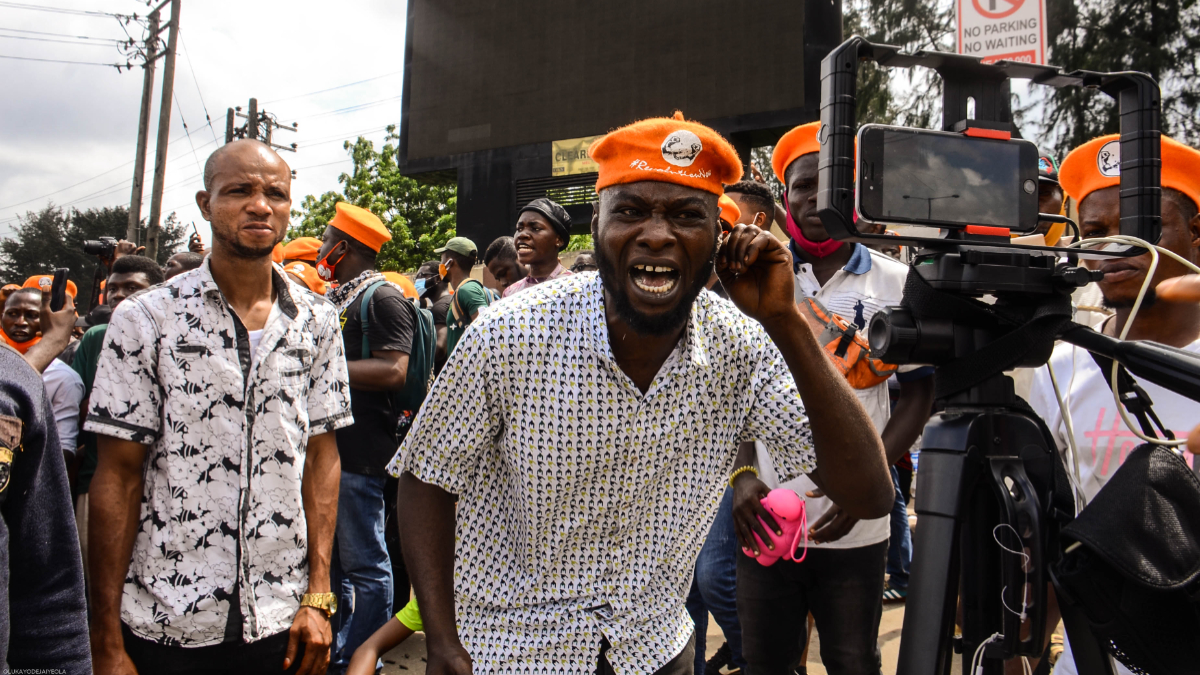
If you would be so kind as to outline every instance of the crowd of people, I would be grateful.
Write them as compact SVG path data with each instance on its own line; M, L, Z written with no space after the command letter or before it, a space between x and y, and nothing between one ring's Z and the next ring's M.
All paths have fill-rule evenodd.
M779 201L761 177L743 178L744 160L718 132L678 115L635 122L601 137L589 151L599 168L590 230L595 247L562 264L574 224L566 208L545 197L521 206L512 232L481 249L468 237L453 237L411 276L378 270L378 253L393 236L376 213L341 202L321 237L286 238L290 209L290 168L269 146L246 139L225 144L208 158L197 203L213 230L210 249L198 241L160 266L127 241L108 259L101 303L79 317L72 283L64 307L52 311L48 274L3 289L0 390L0 657L7 666L77 673L378 672L382 655L417 631L425 631L429 673L804 674L814 628L825 670L839 675L880 673L879 628L884 603L906 599L912 550L908 511L914 473L911 452L934 408L934 369L892 365L830 345L853 341L877 311L902 302L907 269L899 248L833 240L817 215L818 122L791 129L775 146L770 169L785 188ZM1025 378L1025 393L1060 448L1080 447L1085 496L1094 497L1138 442L1115 408L1104 372L1079 348L1062 344L1051 359L1066 411L1044 366ZM1040 211L1057 215L1072 199L1084 239L1120 233L1119 174L1096 160L1115 135L1086 142L1059 164L1047 154L1040 162ZM1200 151L1162 139L1162 246L1192 263L1200 261ZM1097 331L1120 335L1149 272L1149 254L1099 263ZM1142 303L1127 335L1200 353L1200 304L1152 298ZM1146 383L1162 423L1185 437L1200 416L1200 404ZM775 548L791 515L769 510L767 497L780 488L796 495L807 521L788 551ZM1186 266L1163 256L1150 280L1156 284L1188 274ZM1043 222L1036 233L1049 246L1066 244L1062 223ZM705 640L710 614L726 639L711 659ZM1069 657L1056 672L1074 673Z

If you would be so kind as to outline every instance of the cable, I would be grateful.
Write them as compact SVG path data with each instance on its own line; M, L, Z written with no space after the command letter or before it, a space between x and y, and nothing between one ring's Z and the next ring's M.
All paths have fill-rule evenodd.
M38 58L7 55L0 55L0 58L29 61L56 63L80 65L91 65L107 67L112 67L120 69L127 67L123 64L94 62Z
M1026 621L1028 604L1028 569L1030 562L1030 556L1022 550L1015 550L1007 547L999 539L996 531L1005 526L1012 531L1018 542L1022 542L1019 534L1015 528L1008 523L1000 523L993 528L993 538L1002 550L1021 557L1024 580L1022 584L1022 598L1021 611L1017 612L1008 606L1004 596L1008 586L1002 587L1001 598L1002 606L1011 613L1018 616L1022 622Z
M1071 455L1072 472L1069 476L1075 500L1076 516L1086 505L1086 498L1083 493L1079 454L1076 444L1069 404L1070 389L1068 387L1067 396L1068 400L1064 400L1053 367L1051 358L1047 363L1047 367L1066 430L1069 451ZM1074 357L1074 350L1072 350L1072 360ZM1074 367L1071 374L1074 375Z
M10 35L0 34L0 39L14 39L52 43L67 44L78 46L103 47L109 48L125 44L124 41L118 41L114 39L112 43L90 42L82 42L74 40L68 40L52 38L39 37L16 35Z
M385 74L350 83L336 86L325 89L268 101L264 101L263 104L272 104L280 102L302 98L341 89L381 79L402 73L404 71L395 71Z
M400 94L391 97L370 102L346 107L339 109L328 111L306 117L298 118L301 120L308 120L326 116L342 114L353 112L378 105L401 98Z
M1002 641L1004 636L999 633L994 633L981 643L977 648L972 658L969 675L982 675L982 668L983 652L986 645L994 641Z
M12 2L0 2L0 7L31 10L85 16L90 16L112 18L124 18L124 15L113 13L90 10L86 10L62 8L51 7Z
M21 29L0 27L0 31L13 32L47 36L71 38L81 40L106 41L120 44L128 41L114 38L101 38L69 34Z
M196 163L196 168L202 172L203 170L199 162L195 146L191 138L189 129L183 114L182 109L177 96L173 91L172 93L176 108L181 120L186 137L191 148L193 157Z
M1072 243L1068 248L1079 248L1101 244L1120 244L1145 248L1151 254L1151 262L1129 316L1121 330L1119 340L1125 340L1140 309L1158 265L1160 253L1165 254L1199 274L1199 267L1173 252L1136 237L1124 235L1115 235L1107 237L1088 239ZM1111 388L1117 410L1129 431L1142 440L1167 447L1180 447L1186 445L1186 439L1168 440L1149 436L1140 431L1140 426L1133 423L1118 394L1117 377L1120 365L1114 358L1111 374Z
M293 170L298 171L311 168L316 168L340 163L354 160L350 157L346 157L335 161L301 167L297 167Z
M206 120L215 140L216 140L215 128L212 127L212 121L206 106L197 77L196 77L189 51L184 44L182 30L181 28L176 31L182 45L184 47L183 52L188 64L189 72L190 72L199 97Z

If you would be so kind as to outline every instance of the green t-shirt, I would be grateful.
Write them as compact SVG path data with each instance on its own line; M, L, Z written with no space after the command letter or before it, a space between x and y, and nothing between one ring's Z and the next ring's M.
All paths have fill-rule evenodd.
M403 609L396 613L395 617L402 625L415 632L419 632L423 631L423 621L419 611L419 608L415 594Z
M489 304L489 298L487 292L482 284L476 280L467 280L456 290L449 310L446 317L447 335L447 344L446 348L447 356L452 354L459 340L472 320L472 316L478 311ZM461 312L460 316L455 315Z
M95 375L108 324L102 324L90 328L81 338L71 364L73 369L80 375L85 387L85 398L91 395ZM79 436L83 449L77 483L77 491L81 494L88 493L90 486L90 482L95 472L98 460L96 438L95 434L81 430Z

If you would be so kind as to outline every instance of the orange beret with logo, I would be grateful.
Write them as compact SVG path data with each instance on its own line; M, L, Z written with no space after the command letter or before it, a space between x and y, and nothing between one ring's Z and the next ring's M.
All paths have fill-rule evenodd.
M336 207L336 214L328 224L377 252L381 249L382 245L391 240L392 236L379 218L369 210L344 202L337 202Z
M52 292L53 279L52 275L35 275L28 278L23 285L24 288L34 288L46 293ZM68 279L66 286L66 293L73 298L77 298L77 287L75 283Z
M315 264L317 254L322 245L322 240L312 237L300 237L284 245L283 252L283 260L299 260L311 262Z
M271 255L271 259L273 263L280 264L285 260L284 253L284 247L282 243L277 243L273 248Z
M388 271L381 273L386 280L400 287L405 297L411 299L417 299L419 295L415 286L409 278L401 273Z
M773 152L771 161L773 172L780 182L786 185L785 172L794 160L806 154L819 152L820 146L816 136L822 122L816 121L796 127L784 134L776 144Z
M1059 180L1065 192L1079 203L1095 190L1120 185L1120 138L1118 134L1111 134L1094 139L1076 148L1069 153L1060 166ZM1196 205L1200 207L1200 152L1163 135L1160 142L1161 172L1161 187L1175 189L1191 198Z
M321 280L314 267L304 262L294 261L284 265L284 271L302 280L302 283L310 290L317 294L324 295L326 291L326 286L325 281Z
M740 209L734 200L726 195L722 194L718 200L718 204L720 208L720 219L732 225L737 223L741 214Z
M719 195L724 193L723 185L740 181L742 174L742 163L734 148L717 132L702 124L686 121L680 111L674 117L645 119L615 130L594 142L589 149L589 156L598 164L599 174L596 186L597 191L613 185L646 181L669 182Z

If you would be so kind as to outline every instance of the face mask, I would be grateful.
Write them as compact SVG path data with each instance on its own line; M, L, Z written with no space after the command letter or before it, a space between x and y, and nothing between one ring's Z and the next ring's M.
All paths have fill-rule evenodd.
M449 273L447 265L443 263L439 263L438 272L441 279L445 280Z
M346 253L344 250L339 256L336 261L329 261L329 258L337 247L335 246L325 257L317 261L316 270L319 277L324 281L329 282L334 279L334 272L336 267L344 258Z
M798 247L814 257L823 258L833 253L841 247L842 242L831 237L823 241L815 242L808 239L804 236L800 227L794 220L790 211L790 206L787 199L787 191L782 194L787 215L786 228L788 234Z
M414 286L418 293L421 294L425 291L426 287L426 280L422 278L414 279Z

